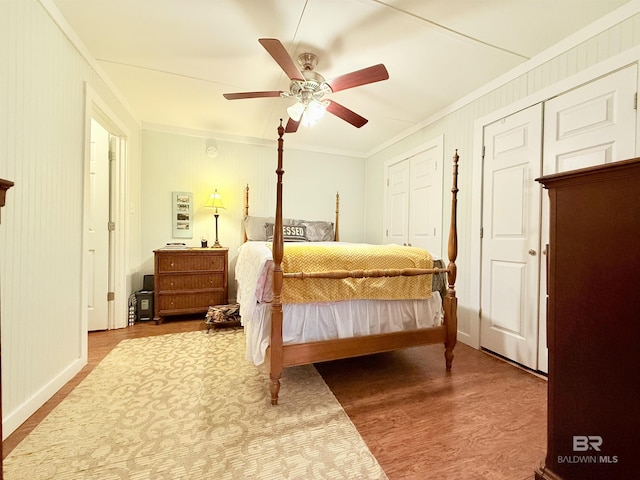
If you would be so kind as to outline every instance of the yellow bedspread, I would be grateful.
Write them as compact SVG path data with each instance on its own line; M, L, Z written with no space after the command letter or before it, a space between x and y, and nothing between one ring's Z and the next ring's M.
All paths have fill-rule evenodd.
M433 260L429 252L422 249L395 245L339 244L292 243L285 246L282 268L285 273L310 272L319 272L335 270L362 270L415 268L428 269L433 268ZM282 303L306 303L362 299L392 300L397 299L425 299L431 295L432 275L413 276L335 279L325 279L307 278L303 280L294 278L284 278Z

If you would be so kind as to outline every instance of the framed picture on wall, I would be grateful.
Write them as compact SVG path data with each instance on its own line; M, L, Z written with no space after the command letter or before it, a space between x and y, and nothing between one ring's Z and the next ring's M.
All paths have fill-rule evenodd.
M191 192L172 192L172 238L193 238L193 227L192 223L193 217L193 196Z

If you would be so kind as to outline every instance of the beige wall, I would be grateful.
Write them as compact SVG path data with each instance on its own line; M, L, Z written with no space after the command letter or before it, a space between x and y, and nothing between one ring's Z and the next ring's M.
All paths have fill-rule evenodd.
M258 216L272 216L275 212L275 198L277 155L276 144L251 144L211 138L149 130L144 130L142 136L141 231L141 260L143 273L153 273L153 250L173 241L180 241L192 246L199 245L201 237L207 238L211 244L215 237L214 219L211 212L202 207L213 189L218 189L225 206L219 217L219 240L223 246L229 247L230 273L230 299L235 299L235 278L233 270L238 248L243 240L241 228L244 204L244 187L248 184L250 188L250 214ZM335 194L339 191L341 200L340 215L341 240L357 242L364 240L364 159L288 149L285 138L283 202L284 217L332 221L335 217ZM172 239L171 216L171 195L173 191L192 192L194 201L194 216L193 239ZM206 155L206 147L211 144L217 145L218 155L214 159Z
M81 368L85 362L87 335L83 322L82 282L84 189L85 90L88 85L122 122L130 133L127 175L131 210L126 237L128 256L126 262L127 284L139 262L137 209L139 177L139 125L100 76L68 39L37 0L1 0L0 5L0 167L0 177L15 181L15 187L11 189L0 230L0 268L2 304L2 384L4 427L3 434L8 435Z

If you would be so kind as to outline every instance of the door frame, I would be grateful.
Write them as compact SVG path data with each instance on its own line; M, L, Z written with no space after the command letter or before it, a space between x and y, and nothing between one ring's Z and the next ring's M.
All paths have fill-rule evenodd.
M88 328L88 314L86 306L88 301L88 290L86 283L88 276L88 263L86 229L89 213L89 166L91 147L91 118L95 119L112 135L118 139L117 144L119 152L116 156L114 164L110 166L112 177L110 184L111 220L117 225L111 236L109 261L110 291L114 291L114 300L109 307L109 329L126 327L128 323L127 307L128 299L126 292L126 259L128 255L128 246L126 241L128 228L128 218L126 214L127 196L127 150L129 131L122 120L113 112L95 90L85 83L85 99L84 182L83 215L82 278L81 310L82 314L81 323L82 353L86 359L88 348L87 332Z
M471 154L474 167L472 172L471 189L471 197L478 200L471 203L471 229L470 258L474 259L469 263L470 270L469 281L470 316L469 329L467 332L458 331L458 340L479 350L480 347L481 272L482 252L481 246L483 173L483 139L485 126L539 103L544 102L556 96L609 74L624 67L635 64L640 70L640 45L612 57L538 91L517 101L479 118L474 122L473 133L473 146ZM637 121L636 144L636 155L640 148L640 121ZM637 113L637 119L640 120L640 108Z

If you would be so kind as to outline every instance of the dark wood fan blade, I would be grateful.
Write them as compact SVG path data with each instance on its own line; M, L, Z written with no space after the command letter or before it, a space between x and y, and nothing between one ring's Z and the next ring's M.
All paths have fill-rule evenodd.
M339 104L334 101L330 101L329 105L327 106L326 111L344 120L358 128L359 128L366 124L368 120L347 108Z
M295 133L297 130L299 126L300 122L296 121L291 118L289 118L285 128L285 133Z
M243 99L253 98L276 97L280 97L282 92L280 91L263 91L259 92L253 92L231 93L226 93L222 95L228 100Z
M382 64L372 66L337 77L326 82L331 88L333 92L335 92L347 89L388 79L389 75L384 65Z
M291 80L298 80L303 81L305 80L302 74L280 41L276 39L267 38L263 38L258 40L260 43L274 59Z

